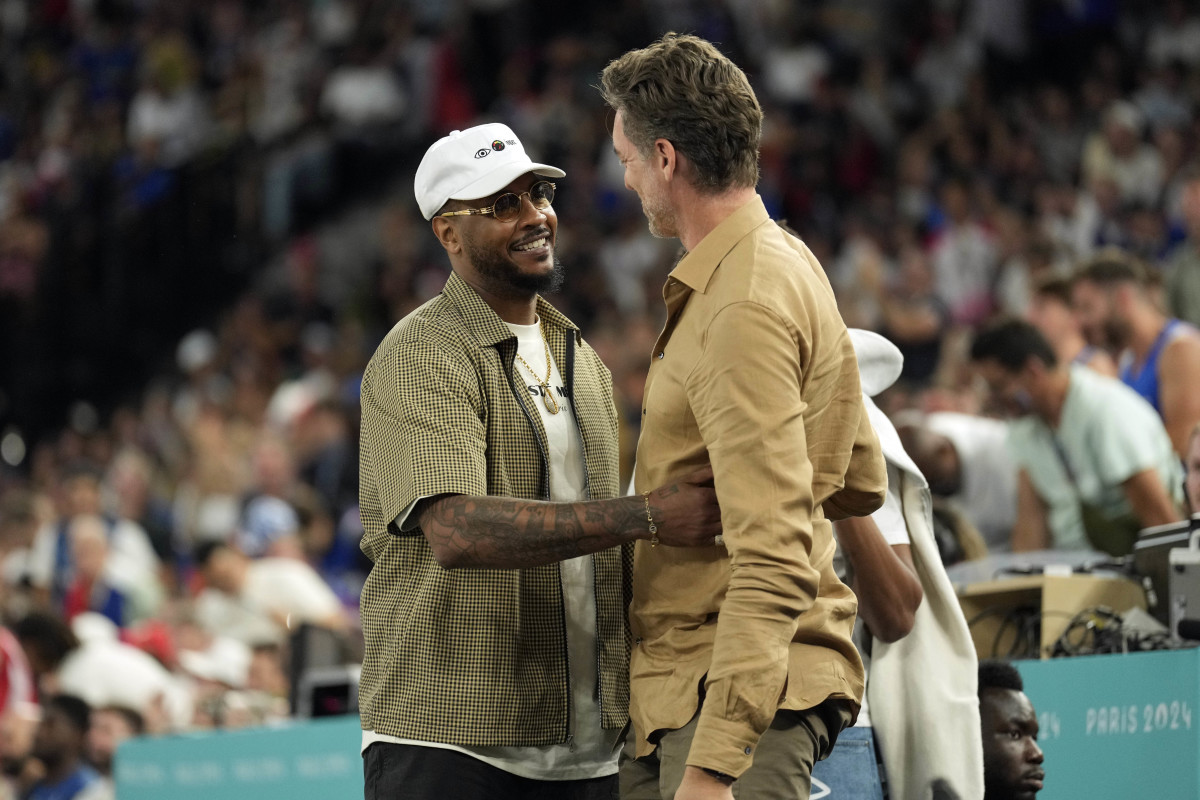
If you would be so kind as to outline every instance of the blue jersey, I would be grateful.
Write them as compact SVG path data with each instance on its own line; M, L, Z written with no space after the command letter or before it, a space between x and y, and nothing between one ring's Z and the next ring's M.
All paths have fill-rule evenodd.
M1134 363L1132 355L1128 353L1121 359L1120 370L1120 379L1145 399L1161 414L1159 398L1160 393L1158 368L1162 353L1168 343L1191 330L1190 326L1178 319L1169 319L1160 332L1144 361L1139 365Z

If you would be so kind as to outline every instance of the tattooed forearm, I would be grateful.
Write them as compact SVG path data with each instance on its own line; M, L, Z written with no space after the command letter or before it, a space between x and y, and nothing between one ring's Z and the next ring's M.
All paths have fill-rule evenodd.
M501 569L531 567L593 553L629 542L646 535L647 529L643 499L638 496L599 501L568 503L550 503L507 498L452 495L432 501L420 514L420 525L439 563L445 568L488 568Z

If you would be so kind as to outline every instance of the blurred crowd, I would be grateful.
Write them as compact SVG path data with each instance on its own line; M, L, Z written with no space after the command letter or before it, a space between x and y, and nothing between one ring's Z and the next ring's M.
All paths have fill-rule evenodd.
M677 255L675 243L652 238L609 144L609 120L594 86L606 61L669 30L694 32L719 44L750 76L765 110L760 191L773 215L796 229L826 267L847 324L886 334L906 356L902 381L878 402L894 417L938 493L978 535L945 542L947 561L1009 549L1016 512L1016 471L1000 459L1006 427L969 364L969 341L996 314L1029 317L1067 351L1084 345L1066 294L1046 288L1107 247L1146 264L1146 291L1170 314L1200 325L1200 271L1200 174L1191 170L1200 131L1200 14L1182 0L1143 3L957 0L824 0L633 0L580 6L505 0L0 0L0 308L14 333L20 320L48 315L45 266L59 246L85 250L121 217L158 208L197 165L235 148L255 159L235 183L229 225L260 244L245 274L212 273L238 289L158 360L153 348L112 351L142 371L107 404L82 391L68 418L47 435L0 434L0 615L22 644L40 696L73 695L151 732L260 723L289 714L291 644L303 624L337 630L354 652L358 590L369 566L358 551L357 478L358 380L375 344L395 321L440 290L448 264L412 201L411 173L427 145L450 130L482 121L507 122L537 159L565 169L555 204L567 286L553 300L578 323L613 373L622 418L623 472L631 470L646 360L661 321L660 286ZM83 294L100 289L95 311L132 326L103 300L147 288L103 277L124 265L94 264ZM218 293L190 272L183 284L156 278L146 307L190 291ZM5 771L19 775L32 739L0 735ZM171 245L155 240L134 253L149 276ZM55 325L87 335L87 321L56 316ZM381 181L391 186L380 199L357 189ZM188 221L192 205L171 207L170 220Z

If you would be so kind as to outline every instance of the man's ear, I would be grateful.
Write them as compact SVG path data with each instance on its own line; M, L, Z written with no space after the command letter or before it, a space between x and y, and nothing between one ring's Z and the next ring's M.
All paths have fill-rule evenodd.
M1032 355L1028 357L1019 374L1023 377L1037 379L1045 375L1049 370L1047 364L1043 362L1041 358Z
M674 176L678 167L678 153L671 142L664 138L659 138L653 143L652 148L651 164L653 168L659 170L665 180L669 180Z
M1135 296L1139 290L1134 285L1127 283L1120 283L1112 291L1112 296L1114 299L1114 305L1124 314L1128 314L1130 310L1135 304Z
M457 228L448 217L436 217L431 221L434 234L447 253L456 255L462 252L462 243Z

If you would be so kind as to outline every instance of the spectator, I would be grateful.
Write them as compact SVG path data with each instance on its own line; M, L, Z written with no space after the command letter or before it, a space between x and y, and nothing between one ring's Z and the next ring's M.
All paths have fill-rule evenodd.
M161 563L172 564L176 556L172 539L173 521L169 504L158 494L154 485L154 467L144 452L134 448L126 448L116 455L106 473L105 486L111 494L113 509L119 518L126 519L140 526L145 530L156 555Z
M782 21L782 40L763 53L763 83L769 93L787 106L799 108L810 108L831 66L830 54L817 41L810 23L806 24L804 12L786 16Z
M307 486L311 486L329 513L334 510L347 508L357 503L358 469L356 438L352 434L350 421L344 408L332 399L317 402L295 420L291 428L290 442L298 465L298 474Z
M837 544L847 563L847 577L839 576L851 587L859 601L858 614L865 627L865 634L884 643L894 643L910 634L924 593L913 560L911 537L902 515L901 472L894 458L887 463L889 490L883 506L868 516L843 518L833 523ZM876 334L852 327L849 331L859 365L863 388L863 402L877 435L882 431L881 445L890 444L891 424L870 398L889 386L900 373L900 355L895 346ZM859 719L863 718L869 698L864 700ZM864 657L864 666L869 669L869 661Z
M112 780L114 759L118 746L125 741L142 735L145 730L145 724L141 714L131 709L119 706L104 706L92 710L86 745L86 759L103 777Z
M299 558L303 556L303 548L300 538L300 520L293 506L284 500L267 495L258 495L246 503L236 539L238 549L252 558L269 557Z
M29 664L38 694L53 694L57 689L57 671L69 654L80 646L79 641L69 626L55 614L39 611L31 613L14 624L13 631Z
M247 684L252 657L251 649L246 643L227 636L214 634L206 638L201 649L180 650L180 666L193 682L193 692L195 713L190 724L191 728L206 729L227 727L227 702L233 692L242 692Z
M1035 287L1027 318L1033 324L1052 346L1059 361L1065 364L1078 364L1110 377L1117 377L1117 367L1111 355L1100 346L1091 344L1085 338L1071 306L1071 285L1069 280L1051 276L1039 282Z
M1081 259L1089 257L1093 252L1101 223L1101 211L1095 198L1090 191L1084 190L1067 183L1044 185L1037 190L1035 198L1038 208L1039 225L1052 246L1071 259Z
M303 558L303 549L299 538L300 524L295 508L289 501L297 489L296 466L291 449L283 439L270 433L263 433L253 452L253 487L244 502L236 539L239 549L250 557L280 557Z
M0 608L5 619L15 619L26 614L34 601L29 589L27 579L27 562L30 549L41 526L38 507L44 500L22 486L0 494Z
M181 37L165 36L152 42L146 56L143 86L132 100L129 113L128 130L130 142L135 148L150 147L162 166L177 167L192 157L202 144L208 129L208 114L196 86L194 57L187 43Z
M1044 785L1043 753L1037 742L1039 727L1037 715L1029 699L1024 693L1022 679L1016 669L1008 663L988 660L979 663L978 687L981 728L983 735L985 800L1032 800Z
M347 63L333 70L327 80L321 99L322 110L331 116L336 126L349 133L360 133L375 125L398 121L403 114L406 106L405 98L394 75L387 65L384 52L372 53L363 45L356 45L352 49Z
M290 6L282 19L266 26L253 45L257 61L262 64L262 102L253 124L255 134L260 140L269 142L294 131L304 120L304 89L316 66L318 55L309 35L308 22L299 6Z
M15 623L13 631L27 655L41 694L45 696L63 692L79 696L93 706L118 705L138 711L147 721L154 720L154 732L164 733L182 727L192 714L191 700L183 686L156 660L137 648L118 641L116 628L110 621L95 614L81 614L70 627L56 615L36 611Z
M1047 86L1038 91L1039 118L1036 123L1036 138L1041 159L1051 179L1057 182L1070 182L1078 167L1084 140L1084 131L1079 123L1070 96L1061 87Z
M1073 280L1072 296L1076 313L1090 343L1120 353L1120 379L1149 403L1161 416L1176 452L1182 459L1190 432L1200 418L1200 394L1195 390L1200 383L1200 331L1184 322L1166 316L1152 297L1147 273L1141 264L1121 253L1103 253L1080 269Z
M1192 67L1200 66L1200 18L1194 13L1189 14L1189 5L1183 0L1166 0L1161 15L1155 15L1155 19L1147 35L1146 48L1146 56L1152 65L1168 65L1175 62L1181 62Z
M33 756L41 762L45 769L45 776L34 784L25 796L26 800L107 800L113 797L111 789L96 770L85 763L83 759L90 722L90 707L81 699L68 695L55 695L45 703L43 717L34 739Z
M33 740L41 715L38 705L34 675L19 641L7 628L0 628L0 798L16 797L11 776L20 775L32 748ZM14 789L11 795L5 793L5 789Z
M903 356L903 380L917 386L925 386L930 383L940 364L943 345L943 333L950 320L950 310L934 291L934 278L928 256L915 245L904 248L900 258L900 270L897 285L891 286L870 279L863 282L867 288L875 293L882 315L881 332L898 346Z
M1192 325L1200 326L1200 163L1186 169L1181 178L1181 210L1187 238L1173 250L1166 264L1165 292L1168 314Z
M187 467L179 477L176 489L174 517L177 521L181 545L194 546L205 541L224 540L237 528L243 508L237 496L245 482L247 453L243 452L240 428L219 409L208 407L201 410L193 422L183 425L189 456Z
M1111 104L1104 113L1102 130L1092 136L1085 146L1081 168L1085 182L1090 184L1102 179L1113 180L1122 201L1153 205L1157 202L1163 179L1163 165L1156 149L1142 140L1144 121L1141 111L1129 101L1118 101Z
M972 216L970 192L967 183L960 178L951 178L942 186L941 203L945 218L945 226L935 238L930 251L935 275L935 289L938 296L950 310L953 320L960 324L974 324L985 318L990 311L993 302L990 292L996 273L996 251L990 235Z
M1009 423L976 415L942 411L918 417L897 418L897 427L905 449L928 482L931 493L967 519L982 535L990 553L1011 551L1017 504L1017 469L1005 449Z
M904 451L897 431L869 397L888 387L900 373L899 353L894 346L870 331L849 330L860 366L865 405L887 461L889 491L883 507L869 517L844 519L833 524L838 541L849 562L865 630L856 631L856 641L868 673L865 694L857 725L872 725L890 778L892 796L899 798L939 797L940 786L962 797L978 797L982 778L974 684L976 657L967 624L940 559L933 528L932 505L924 479ZM913 671L914 662L929 665L937 674Z
M934 11L932 22L932 36L915 67L915 79L925 91L934 109L943 109L957 106L964 98L968 79L980 64L981 56L976 42L958 30L958 24L954 12L947 10Z
M252 560L233 547L219 543L207 543L198 550L195 560L208 586L196 600L196 618L207 629L252 645L280 642L288 631L307 623L343 632L347 627L347 621L337 598L328 586L308 564L295 559L267 558Z
M68 530L71 558L74 565L73 576L66 589L61 611L68 622L84 611L95 611L106 617L119 627L125 626L129 614L128 603L124 593L109 583L104 572L109 555L108 536L104 521L99 516L83 515L73 519Z
M1190 437L1187 453L1184 460L1186 472L1185 492L1189 510L1192 515L1200 514L1200 426L1196 426Z
M71 550L70 524L78 516L93 516L102 519L108 541L108 554L104 567L105 578L109 585L131 592L138 586L135 616L151 613L158 601L158 576L159 563L145 531L133 521L104 515L101 494L101 483L99 473L89 466L77 466L70 469L61 482L60 518L54 524L43 526L36 535L29 561L30 581L60 608L75 571Z
M970 355L997 400L1016 417L1008 437L1008 447L1019 468L1017 522L1013 536L1013 551L1096 548L1118 556L1130 553L1139 529L1178 520L1180 466L1162 424L1151 408L1126 386L1083 368L1061 364L1050 345L1030 323L1012 320L993 324L974 338Z

